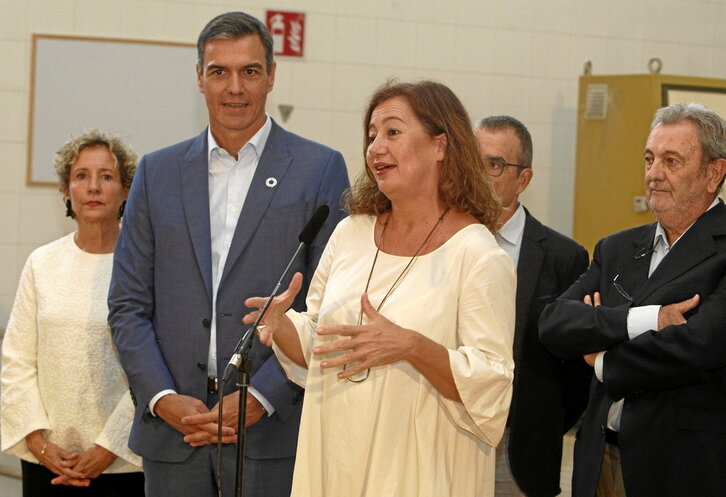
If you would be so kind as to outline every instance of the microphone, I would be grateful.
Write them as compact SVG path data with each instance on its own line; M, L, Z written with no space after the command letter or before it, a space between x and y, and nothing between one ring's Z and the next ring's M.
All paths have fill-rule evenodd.
M323 203L315 212L301 232L299 236L299 242L308 245L313 241L322 227L329 214L329 206Z
M324 204L317 208L315 212L301 232L298 238L300 243L267 300L256 320L247 330L236 346L235 351L225 369L222 379L223 383L227 381L235 370L239 369L243 359L251 348L254 332L270 305L282 282L286 277L295 261L305 245L309 245L315 238L322 227L329 214L329 209L328 205Z

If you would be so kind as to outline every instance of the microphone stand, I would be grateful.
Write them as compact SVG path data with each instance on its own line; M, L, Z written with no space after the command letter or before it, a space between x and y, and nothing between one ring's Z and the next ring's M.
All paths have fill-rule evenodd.
M221 480L222 412L224 392L224 387L236 368L238 372L239 405L238 410L238 439L235 481L235 497L243 497L244 487L244 473L246 434L246 403L252 366L248 356L252 347L254 335L263 317L267 311L274 297L305 245L310 244L319 232L329 213L329 207L324 204L319 206L299 235L299 245L277 283L251 327L247 329L245 333L238 343L232 356L224 371L219 391L220 392L218 422L218 471L217 475L218 485L218 493L221 497Z
M252 326L247 330L238 344L233 355L224 372L220 389L220 401L223 396L224 386L236 368L238 373L237 387L239 391L238 426L237 459L235 479L235 497L244 497L244 476L246 429L246 401L250 379L252 364L248 356L252 347L254 334L278 290L306 243L301 241L298 247Z
M246 401L250 379L250 374L252 366L252 361L247 357L251 346L245 352L241 366L238 369L238 377L237 386L239 391L238 412L238 440L236 456L237 463L235 469L235 497L243 497L244 493L244 471L245 457L246 435Z

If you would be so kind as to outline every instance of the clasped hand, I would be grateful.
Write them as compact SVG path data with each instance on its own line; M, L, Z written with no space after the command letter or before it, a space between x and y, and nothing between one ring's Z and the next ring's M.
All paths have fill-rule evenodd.
M155 408L156 414L184 436L184 441L193 446L201 446L218 442L218 404L211 410L200 400L190 396L175 394L162 396L157 402ZM236 417L239 392L225 396L224 409L222 419L222 443L232 443L236 441Z
M210 410L187 415L180 419L184 431L180 430L184 435L184 441L195 447L206 445L218 442L218 430L219 402ZM224 396L222 419L222 443L233 443L237 441L237 429L239 397L239 390ZM252 395L248 392L246 400L245 426L249 427L260 420L265 411L261 403Z
M66 451L56 444L47 441L44 436L42 430L37 430L26 437L27 444L41 464L58 476L52 479L51 483L55 485L63 485L81 487L88 487L92 479L97 477L114 462L117 456L103 447L95 445L82 452L74 452Z

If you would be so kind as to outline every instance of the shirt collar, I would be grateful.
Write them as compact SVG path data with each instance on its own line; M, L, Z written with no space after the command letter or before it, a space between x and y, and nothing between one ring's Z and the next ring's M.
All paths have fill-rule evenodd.
M249 144L259 158L262 155L271 131L272 123L270 116L266 114L266 119L263 125L247 143L243 145L238 154L241 158L241 151ZM207 130L208 148L208 160L210 163L214 153L227 152L219 147L211 132L211 128L208 126Z
M520 203L511 218L499 229L498 234L504 240L513 245L517 245L522 237L526 218L523 205Z

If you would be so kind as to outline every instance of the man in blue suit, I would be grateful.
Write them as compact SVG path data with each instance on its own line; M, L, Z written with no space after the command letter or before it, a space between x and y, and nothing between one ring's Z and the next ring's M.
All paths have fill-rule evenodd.
M234 380L222 386L217 383L243 331L241 317L250 311L242 306L246 297L268 293L298 245L298 236L318 205L329 204L332 213L316 238L289 274L300 270L309 282L328 237L344 213L339 206L342 192L350 185L342 154L283 130L265 112L266 96L273 89L275 70L270 32L258 19L240 12L222 14L208 23L199 36L197 73L199 89L206 99L210 125L199 136L143 157L129 196L122 233L116 247L109 301L109 323L137 405L129 446L143 457L148 496L216 496L216 422L190 423L191 415L216 411L220 394L225 396L223 419L222 486L226 495L231 495L234 487L238 394ZM251 352L252 372L250 393L246 399L247 439L245 466L245 496L289 496L303 391L287 380L271 350L255 341ZM303 308L305 291L301 291L293 307Z

